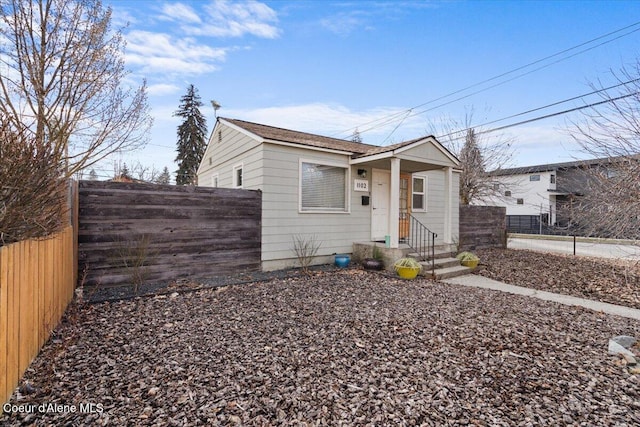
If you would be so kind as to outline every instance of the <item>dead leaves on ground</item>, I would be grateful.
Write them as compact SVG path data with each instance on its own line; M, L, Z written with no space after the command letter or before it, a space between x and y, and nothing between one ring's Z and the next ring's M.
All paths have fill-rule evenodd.
M570 307L492 291L442 284L426 280L406 281L360 271L350 270L317 275L164 296L82 306L75 321L62 326L58 336L75 335L73 340L48 343L25 376L36 392L13 396L11 404L54 402L72 404L91 402L104 404L103 414L58 413L3 416L0 424L75 425L465 425L488 426L565 425L640 425L640 381L606 355L607 338L619 334L640 335L638 322Z
M477 251L483 267L476 273L496 280L511 284L540 290L585 298L640 309L640 263L631 261L612 260L543 253L525 250L486 249Z

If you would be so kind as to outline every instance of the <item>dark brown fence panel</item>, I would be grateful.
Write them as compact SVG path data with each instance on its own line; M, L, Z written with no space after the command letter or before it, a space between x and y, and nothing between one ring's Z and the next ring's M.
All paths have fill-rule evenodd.
M459 218L459 246L461 250L473 250L482 248L497 247L504 247L506 244L507 233L506 228L506 207L482 206L460 205Z
M128 284L137 281L148 283L173 280L179 278L194 279L239 272L260 270L261 230L261 192L247 190L113 182L79 181L79 225L78 229L79 259L79 273L86 286L110 286Z

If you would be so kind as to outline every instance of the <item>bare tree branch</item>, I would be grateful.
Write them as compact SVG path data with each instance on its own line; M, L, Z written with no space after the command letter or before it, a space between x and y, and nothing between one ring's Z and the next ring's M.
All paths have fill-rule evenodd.
M453 119L446 119L441 121L439 126L433 123L430 126L431 132L437 135L437 139L458 157L462 171L460 183L460 204L474 204L489 203L503 197L504 189L501 182L489 173L490 172L508 167L513 159L512 138L508 138L503 134L482 133L482 129L473 126L473 109L466 114L464 122L460 122Z
M580 178L581 190L568 205L563 207L563 214L571 220L573 225L580 228L584 234L602 237L622 238L636 240L640 240L640 81L637 80L640 75L640 60L631 66L623 67L619 72L611 71L615 79L622 84L615 93L606 91L598 92L606 103L583 111L582 119L574 122L570 133L573 138L590 157L601 159L597 164L583 167ZM600 81L591 85L595 89L604 87Z
M16 128L24 124L40 146L46 144L52 147L52 154L66 165L65 172L68 177L80 169L90 166L112 153L137 149L145 144L151 121L149 117L145 84L136 89L128 89L122 86L126 75L123 56L124 40L120 31L111 31L111 9L103 7L99 0L4 0L0 4L0 35L3 39L0 48L0 111Z
M13 127L7 120L0 117L0 246L13 242L30 238L43 237L60 230L64 224L64 214L67 210L67 182L61 178L61 172L50 146L40 146L26 129Z

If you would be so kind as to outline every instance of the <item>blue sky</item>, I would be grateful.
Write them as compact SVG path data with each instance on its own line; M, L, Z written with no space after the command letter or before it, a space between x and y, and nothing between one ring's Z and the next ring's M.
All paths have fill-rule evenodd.
M172 115L188 85L195 84L205 104L202 108L212 130L215 115L209 101L215 99L222 105L218 115L331 136L349 138L357 126L364 142L379 145L398 142L427 134L444 119L464 122L466 112L474 108L474 126L589 92L589 82L614 83L610 70L635 63L639 55L640 24L449 97L454 92L579 45L640 21L640 2L632 1L393 1L241 1L107 1L113 7L115 27L129 23L123 31L127 42L125 61L133 84L147 79L151 109L155 122L147 149L122 156L121 160L175 170L176 127L181 123ZM562 161L583 157L565 130L573 116L566 115L504 130L502 136L513 139L515 152L512 166ZM525 116L493 124L489 128L582 105L597 99L589 97ZM378 120L393 117L385 124Z

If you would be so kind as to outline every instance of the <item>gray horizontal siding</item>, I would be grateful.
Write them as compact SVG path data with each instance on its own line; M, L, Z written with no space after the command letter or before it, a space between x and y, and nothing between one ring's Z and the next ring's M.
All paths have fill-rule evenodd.
M434 170L436 171L420 172L413 175L427 176L427 212L414 212L413 215L429 229L437 234L436 243L439 244L444 243L445 207L445 194L444 190L445 180L445 171L441 170ZM459 173L453 173L452 198L452 237L455 241L458 235L458 231L459 177Z
M343 155L319 152L289 147L265 144L263 149L264 185L262 222L263 226L262 244L263 252L263 261L288 260L293 266L293 236L298 235L309 237L315 236L321 244L318 256L352 251L352 242L360 240L368 240L370 235L370 206L361 206L360 193L353 193L352 188L357 168L351 168L351 181L348 188L351 193L351 213L299 213L299 159L321 162L341 163L348 167L348 157Z
M219 187L228 188L233 187L233 167L239 164L243 163L243 189L262 189L262 147L259 142L236 130L219 123L213 133L211 140L204 157L198 176L199 186L211 186L212 177L217 173ZM222 143L218 143L217 131L221 127L224 139ZM209 158L212 158L212 165L209 165Z

